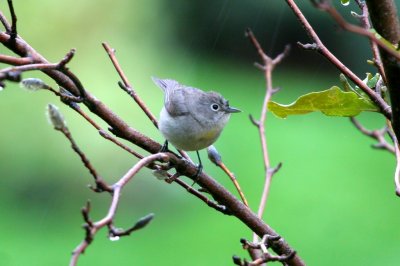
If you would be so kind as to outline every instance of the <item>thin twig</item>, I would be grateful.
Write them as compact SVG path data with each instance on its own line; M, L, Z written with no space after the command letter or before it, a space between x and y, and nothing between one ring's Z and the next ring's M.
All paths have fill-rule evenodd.
M98 221L85 225L88 227L87 231L88 236L74 249L70 262L70 266L76 266L80 256L86 249L90 245L91 241L99 230L107 225L112 224L120 199L121 191L124 187L142 168L155 161L159 161L166 162L168 159L168 155L164 153L158 153L146 157L137 162L131 169L112 186L112 200L106 216Z
M117 60L115 54L115 49L111 48L107 43L101 43L108 54L116 70L121 78L123 82L124 87L123 85L122 87L135 101L144 112L157 129L158 125L156 117L154 116L141 99L133 88L128 79L124 73Z
M251 116L251 120L254 125L258 128L260 139L262 147L262 151L264 160L265 176L265 182L262 195L257 213L258 217L262 218L265 209L268 196L273 175L279 170L280 166L277 168L272 168L270 163L270 159L268 151L265 130L265 124L267 116L267 105L270 100L272 95L277 91L273 89L272 82L272 72L275 66L281 62L285 56L287 56L289 50L289 46L286 46L283 52L274 58L269 57L263 50L261 46L251 30L247 30L246 34L252 42L263 62L261 66L264 71L265 78L266 84L265 96L260 119L261 120L257 121ZM258 238L257 234L254 234L253 237L254 242L256 242Z
M233 260L236 265L245 266L250 266L263 265L268 262L278 261L284 263L295 255L297 251L291 250L286 254L278 256L270 254L268 250L269 246L274 242L278 241L282 238L279 235L277 236L264 235L261 241L253 242L248 241L245 239L241 239L240 241L242 244L243 248L251 252L257 251L260 257L253 259L250 263L245 260L242 261L238 256L234 256Z
M362 126L360 122L355 118L351 116L350 120L353 124L359 131L365 135L378 141L378 143L373 145L374 148L379 149L387 150L389 152L393 154L395 154L395 147L387 142L384 136L388 131L389 130L387 126L380 130L369 130Z
M221 156L217 150L213 145L212 145L207 148L208 157L210 160L212 162L223 170L228 176L231 180L238 192L241 198L243 203L248 207L249 207L247 200L235 176L228 168L223 162Z
M0 21L4 27L6 32L9 33L7 32L11 32L11 26L8 22L6 18L2 12L0 10Z
M108 135L107 131L100 127L94 120L90 118L90 116L83 111L77 104L70 104L69 106L78 113L95 128L96 128L101 136L106 139L112 142L118 146L136 157L137 158L142 160L143 156L130 148L109 134Z
M370 88L359 78L339 60L327 49L318 36L308 21L304 16L301 11L293 0L286 0L287 3L297 17L300 22L303 26L310 39L314 41L314 45L315 49L320 53L342 72L345 75L349 78L367 94L370 98L378 107L385 116L387 118L390 120L392 116L392 111L390 106L385 102L383 98Z
M66 64L71 61L75 53L75 49L71 49L58 63L32 63L33 59L31 57L17 58L5 55L1 55L0 62L9 63L15 65L19 65L0 70L0 80L6 79L9 73L19 73L27 71L37 70L41 71L48 70L59 70L67 75L72 77L80 90L81 94L84 95L84 91L83 87L80 83L79 79L76 78L75 75L66 68Z
M271 227L260 219L255 214L233 195L213 178L203 171L198 178L198 183L210 193L214 198L218 199L218 203L226 207L230 214L234 216L253 231L262 236L266 234L274 235L277 234ZM82 103L88 107L90 111L109 125L113 132L117 136L124 139L145 150L150 153L157 153L161 148L161 144L148 137L131 127L117 115L105 104L89 92L86 92L84 99ZM22 57L32 57L36 63L49 63L47 59L40 54L21 37L16 38L14 42L10 42L10 36L0 30L0 43L8 49ZM52 79L60 86L64 88L74 95L80 95L79 83L75 81L69 76L59 70L48 69L42 71ZM175 169L183 175L190 176L194 176L197 172L197 167L188 161L174 156L173 154L169 154ZM286 254L286 251L292 249L287 242L282 240L271 248L278 254ZM291 266L295 266L305 265L300 256L296 255L286 263Z
M227 168L225 164L221 161L221 162L217 164L229 177L233 183L237 190L244 204L248 207L249 207L248 201L247 200L236 178L234 174Z
M0 57L0 63L2 63L12 65L25 65L34 63L32 58L28 57L24 57L20 58L12 56L6 55L1 54Z
M375 43L384 50L388 53L393 56L398 60L400 60L400 53L395 50L391 48L384 42L376 37L374 33L369 30L353 24L347 22L336 9L332 6L330 2L325 0L323 1L318 1L314 0L312 1L317 8L326 12L335 20L342 29L355 33L360 35L365 36L370 39L370 41Z
M100 175L99 175L88 159L86 155L82 151L74 140L72 135L68 128L66 126L61 128L56 128L54 129L58 130L63 133L70 143L73 150L77 153L85 167L89 170L90 174L93 176L96 186L93 190L97 192L104 192L102 191L112 192L112 190L110 186L109 187Z
M115 68L122 80L122 82L118 82L118 85L126 92L130 95L143 111L153 124L156 128L158 128L158 124L157 119L151 112L146 105L139 96L134 88L133 88L128 79L121 68L117 59L115 55L115 49L111 48L108 44L104 42L105 43L101 43L109 56ZM187 153L182 150L178 150L179 153L185 158L189 160L191 160Z
M7 0L11 16L11 21L12 21L11 25L11 29L8 33L10 34L11 39L15 39L17 36L17 17L15 13L12 0Z
M369 39L370 40L370 44L373 57L373 62L374 64L377 68L385 84L387 84L386 75L383 67L382 62L377 43ZM368 8L365 2L363 1L356 1L362 12L362 13L359 17L361 23L365 30L369 31L373 28L372 27L369 20L369 13Z

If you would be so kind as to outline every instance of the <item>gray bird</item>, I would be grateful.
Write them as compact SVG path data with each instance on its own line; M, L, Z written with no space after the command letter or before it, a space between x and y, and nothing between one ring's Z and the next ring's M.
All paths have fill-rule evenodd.
M214 92L205 92L199 89L183 85L174 80L168 79L160 79L152 77L155 84L163 90L164 94L164 106L161 111L159 122L159 129L166 140L164 148L168 149L168 142L172 143L177 149L188 151L196 151L199 161L199 170L197 175L201 172L202 166L198 151L211 145L216 141L230 117L231 113L241 112L238 108L230 107L228 101L218 93Z

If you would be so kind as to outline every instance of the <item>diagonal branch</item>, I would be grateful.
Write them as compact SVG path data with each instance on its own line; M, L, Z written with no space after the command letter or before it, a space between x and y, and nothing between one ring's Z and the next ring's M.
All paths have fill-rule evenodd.
M115 54L115 49L113 49L106 43L102 43L102 44L104 48L107 52L114 66L121 78L124 86L123 87L124 89L135 101L144 112L157 129L158 128L158 124L156 118L147 107L145 104L137 94L128 80L128 79L124 73L117 60Z
M0 10L0 21L3 26L4 27L6 32L9 33L7 32L11 32L11 26L2 12Z
M102 228L113 223L113 219L114 219L119 202L121 193L122 190L125 186L142 168L155 161L159 161L166 162L169 156L164 153L158 153L149 156L142 159L137 163L122 177L112 186L112 200L109 209L107 213L103 218L98 221L94 222L87 222L85 226L86 228L86 237L74 250L71 257L70 266L74 266L77 264L79 257L86 249L89 246L97 232ZM85 220L88 220L88 209L87 211L83 211Z
M383 98L370 88L338 59L330 52L322 42L308 21L304 16L301 11L296 4L294 0L286 0L287 3L297 17L300 22L303 26L310 39L314 42L313 49L319 52L345 75L349 78L366 93L369 97L378 107L382 113L386 118L391 119L392 115L392 111L390 106L385 102ZM303 48L305 48L302 44Z
M370 39L371 42L376 43L379 47L398 60L400 60L400 52L396 51L390 47L384 42L376 37L374 33L364 28L347 22L335 8L331 5L330 1L324 0L320 1L316 0L312 0L313 3L317 8L326 12L335 20L342 29L364 36Z
M89 92L84 90L82 85L76 77L71 71L67 72L51 69L46 69L42 71L53 79L57 84L76 96L81 96L83 100L82 103L87 106L92 113L96 115L108 124L115 135L132 143L152 154L157 153L162 148L160 144L131 127L119 117L107 106ZM197 183L204 188L222 205L234 216L241 221L254 232L261 236L266 234L273 235L278 234L269 226L226 189L210 176L203 172L198 177ZM10 36L4 32L0 32L0 42L11 51L22 57L31 57L35 63L49 63L46 59L20 37L16 38L14 42L10 42ZM173 165L176 170L183 175L190 177L196 176L197 171L197 166L187 160L177 157L172 154L168 154ZM272 249L279 255L290 254L293 250L285 240L281 239L272 245ZM289 265L303 265L305 264L297 254L285 263Z
M395 147L387 142L384 136L388 131L389 130L387 126L380 130L369 130L362 126L360 122L355 118L351 116L350 120L353 124L360 132L369 137L379 142L375 144L374 143L373 147L379 149L387 150L389 152L393 154L395 154Z

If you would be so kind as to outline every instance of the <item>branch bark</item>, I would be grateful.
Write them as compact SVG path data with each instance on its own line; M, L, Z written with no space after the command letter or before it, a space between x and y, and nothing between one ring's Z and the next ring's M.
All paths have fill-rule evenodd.
M82 103L88 107L91 112L95 114L108 124L111 128L110 130L117 136L127 140L150 153L155 154L161 149L161 145L152 139L142 134L131 127L113 112L107 106L84 89L79 80L72 72L65 68L64 70L52 69L43 69L42 71L50 77L59 85L74 95L82 98ZM231 214L240 220L259 236L270 235L274 236L278 235L273 229L264 222L254 213L233 195L206 173L202 173L197 179L197 183L203 187L221 204L225 205ZM13 40L10 35L4 32L0 32L0 42L10 50L22 57L28 57L32 58L34 63L39 64L48 64L49 62L26 42L17 35ZM193 177L197 172L197 166L191 163L187 160L181 159L171 154L170 158L176 171L188 177ZM282 238L272 243L271 248L279 255L284 255L293 254L293 250L285 240ZM306 265L297 254L285 262L289 265Z
M385 102L383 98L361 81L363 80L358 77L337 58L330 52L320 39L319 37L294 1L295 0L285 0L294 13L305 30L309 37L314 43L310 45L310 44L302 45L304 44L299 43L300 46L307 49L315 50L321 54L343 73L365 92L375 104L379 107L381 112L386 118L391 119L392 113L390 106Z
M394 44L398 44L400 41L400 25L395 2L392 0L366 0L372 24L376 31L385 39ZM391 102L393 115L391 120L394 133L399 140L400 136L400 62L390 54L380 48L380 52L384 69L386 74L387 84Z

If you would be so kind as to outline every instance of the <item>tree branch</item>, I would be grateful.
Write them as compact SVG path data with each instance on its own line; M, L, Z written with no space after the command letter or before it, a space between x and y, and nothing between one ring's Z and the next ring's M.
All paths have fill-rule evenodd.
M400 25L398 17L396 5L393 0L366 0L370 14L372 25L381 36L393 44L399 44L400 38ZM400 65L399 60L384 50L380 48L380 52L386 76L388 88L393 114L391 119L393 130L398 140L400 137Z
M313 46L313 50L317 51L321 54L343 73L345 75L364 91L386 117L386 118L391 119L392 115L391 107L384 101L381 96L377 94L370 88L365 84L349 69L328 50L322 42L308 21L304 16L301 11L293 0L286 0L287 3L297 17L301 24L304 28L310 39L314 42Z
M374 64L377 68L385 84L387 83L386 75L383 67L381 57L380 55L378 46L374 41L370 40L371 52L372 50ZM372 28L369 19L369 13L368 8L365 2L358 0L357 3L361 9L362 13L359 17L361 23L365 30L371 31Z
M159 161L166 162L169 156L164 153L158 153L149 156L142 159L137 163L121 178L112 186L112 200L108 211L105 217L95 222L89 222L88 213L89 215L89 209L88 207L82 211L86 222L86 236L84 240L74 249L70 262L70 266L74 266L76 265L80 255L85 251L92 241L96 233L102 228L113 223L113 221L119 202L121 191L124 187L142 168L155 161Z
M276 168L271 167L269 155L267 145L265 130L265 124L267 116L267 107L268 103L271 99L272 95L277 91L273 89L272 82L272 72L276 65L280 63L283 59L288 54L289 50L289 46L285 47L284 51L274 58L269 57L263 50L261 46L251 30L248 29L246 32L246 36L250 39L257 51L263 63L259 66L264 72L266 83L265 96L263 105L261 113L261 117L259 121L255 121L255 119L251 116L250 118L253 124L258 128L262 149L263 156L264 160L265 176L265 182L263 192L261 198L257 215L261 219L263 215L265 208L268 196L273 175L279 170L281 164ZM255 243L258 239L256 234L254 234L253 240Z
M72 72L67 69L43 69L42 71L54 80L60 86L67 90L72 94L82 98L82 103L88 107L90 111L98 116L110 126L112 132L117 136L127 140L152 154L158 153L161 147L161 145L131 127L113 112L103 103L85 90L79 80ZM277 235L277 233L226 189L204 172L197 177L198 184L204 188L222 205L224 205L231 215L235 216L250 228L254 232L261 236L266 234L273 235ZM31 57L36 64L49 64L47 60L21 38L19 36L12 41L10 35L0 31L0 42L10 50L22 57ZM179 158L172 154L169 154L170 161L178 173L192 178L197 172L197 166L185 159ZM285 255L292 254L293 250L285 240L281 239L275 242L270 247L279 255ZM110 213L99 224L107 223L109 217L113 214L116 207L115 204L119 196L119 188L115 188L114 197L113 204L110 208ZM304 263L297 254L285 262L289 265L304 265Z
M390 47L384 42L376 37L374 33L369 30L365 29L361 27L347 22L341 15L332 5L329 0L312 0L313 3L317 8L326 12L335 20L342 29L364 36L370 39L370 41L376 43L382 49L398 60L400 60L400 53L394 50Z

